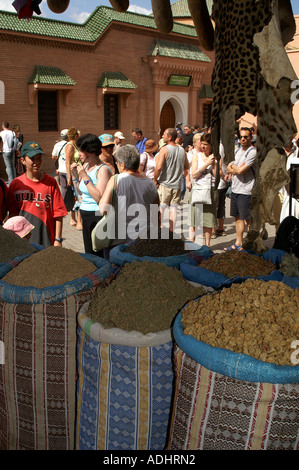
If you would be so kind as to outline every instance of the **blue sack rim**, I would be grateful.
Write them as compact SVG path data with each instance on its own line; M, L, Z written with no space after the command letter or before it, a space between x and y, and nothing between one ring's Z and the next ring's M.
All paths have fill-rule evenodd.
M250 382L258 382L278 384L299 383L299 366L278 365L271 363L264 362L242 353L236 353L228 349L214 347L197 339L190 335L185 335L182 320L182 314L180 311L173 322L173 331L174 339L178 346L189 356L207 369L238 380ZM182 311L185 310L190 302L183 307Z
M97 269L93 273L58 286L52 286L45 288L27 287L12 285L0 279L0 300L7 303L26 304L38 304L43 303L48 304L62 301L66 298L70 296L97 286L99 283L104 281L112 273L112 267L111 263L103 258L91 254L83 253L77 253L81 256L95 265ZM14 267L8 264L7 269L7 273Z
M185 261L192 256L199 256L204 253L208 253L213 251L208 247L204 246L197 250L189 252L180 255L164 257L157 257L145 256L139 257L130 253L125 253L125 251L133 242L129 242L131 243L118 245L111 250L109 255L111 263L122 265L136 261L146 261L162 263L170 267L179 267L181 263Z

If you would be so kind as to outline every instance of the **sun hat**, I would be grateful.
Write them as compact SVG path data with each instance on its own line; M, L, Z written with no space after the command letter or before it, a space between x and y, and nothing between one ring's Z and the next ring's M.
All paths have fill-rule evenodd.
M158 144L152 139L148 139L145 143L145 152L153 152L157 150L158 146Z
M22 146L21 151L21 157L25 157L26 156L30 158L32 158L36 155L41 154L45 154L39 144L33 141L28 141Z
M34 224L33 226L25 217L21 216L15 216L10 218L3 224L3 228L10 230L14 232L20 237L22 238L29 234L34 228Z
M114 145L114 143L113 136L109 134L103 134L99 136L100 142L101 140L102 146L106 147L104 146Z
M115 137L121 139L125 139L125 137L124 137L122 132L119 131L115 133L114 136Z

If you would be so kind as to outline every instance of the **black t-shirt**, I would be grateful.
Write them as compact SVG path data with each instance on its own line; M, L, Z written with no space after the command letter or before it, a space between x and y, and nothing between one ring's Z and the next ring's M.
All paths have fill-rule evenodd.
M193 134L192 132L189 134L183 134L183 140L182 145L184 149L189 145L193 146Z

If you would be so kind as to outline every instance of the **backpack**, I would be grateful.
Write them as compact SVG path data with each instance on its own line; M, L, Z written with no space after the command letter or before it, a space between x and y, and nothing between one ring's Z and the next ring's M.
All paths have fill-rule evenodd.
M274 242L273 248L282 250L294 254L299 258L299 221L296 217L292 216L287 216L281 223L278 228Z

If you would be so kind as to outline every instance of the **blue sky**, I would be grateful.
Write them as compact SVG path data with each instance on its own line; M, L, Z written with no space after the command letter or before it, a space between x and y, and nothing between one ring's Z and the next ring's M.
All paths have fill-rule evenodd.
M56 14L50 11L47 5L47 1L43 0L40 6L42 12L42 16L54 19L79 23L84 22L97 6L102 5L111 7L109 0L90 0L86 1L78 0L70 0L70 4L65 13L61 14ZM130 10L138 13L147 14L151 13L151 0L130 0ZM16 11L12 5L13 0L0 0L0 9L3 10ZM299 14L299 0L291 0L294 14ZM174 3L178 0L171 0L171 3Z

